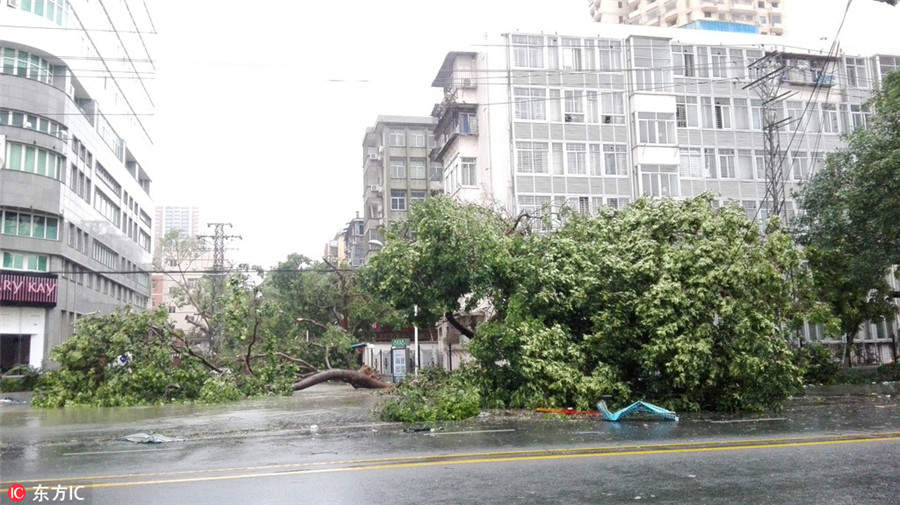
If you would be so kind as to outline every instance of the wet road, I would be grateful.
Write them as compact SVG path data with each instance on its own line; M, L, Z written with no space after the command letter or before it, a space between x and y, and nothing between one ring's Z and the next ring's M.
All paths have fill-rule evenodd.
M22 406L0 407L2 489L18 482L27 488L32 503L37 485L51 491L75 486L84 503L316 503L674 503L900 503L900 399L880 386L864 396L816 392L793 401L782 413L750 416L685 414L678 423L648 420L606 424L592 417L565 417L515 412L494 412L466 422L435 424L433 432L405 433L403 425L378 422L371 413L378 394L325 384L291 397L251 401L229 406L176 406L130 409L77 409L35 410ZM154 432L182 438L182 442L154 445L133 444L118 439L135 432ZM5 493L0 503L10 503Z

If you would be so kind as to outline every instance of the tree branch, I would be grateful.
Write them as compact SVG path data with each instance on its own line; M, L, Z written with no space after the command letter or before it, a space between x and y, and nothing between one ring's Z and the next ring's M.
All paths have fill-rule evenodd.
M462 325L455 317L453 313L449 311L445 313L445 317L452 326L465 336L471 339L475 337L475 333L470 329Z
M310 324L320 328L326 331L330 328L329 327L317 321L312 320L304 318L296 318L297 322Z

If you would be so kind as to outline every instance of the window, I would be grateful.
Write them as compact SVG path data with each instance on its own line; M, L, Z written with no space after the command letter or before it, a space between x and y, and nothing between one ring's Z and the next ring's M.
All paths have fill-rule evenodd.
M12 368L18 365L30 365L30 350L31 334L2 334L0 337L0 346L4 350L0 357L0 373L6 373Z
M549 92L548 108L547 112L549 121L557 122L562 121L562 117L560 99L560 89L550 89Z
M658 197L673 197L678 195L678 183L677 166L673 165L641 165L640 168L643 194Z
M598 69L608 71L617 71L622 69L622 47L621 42L614 40L599 40L597 44L598 54Z
M406 179L406 160L401 158L390 158L390 179Z
M515 114L515 118L519 120L545 120L546 116L545 112L546 90L537 88L514 88Z
M595 124L600 122L599 111L599 105L597 93L596 91L586 91L587 111L587 122L590 123Z
M521 173L547 173L548 169L548 163L549 151L547 142L516 142L517 156L517 171Z
M543 36L530 36L514 34L511 37L513 56L513 62L515 67L530 68L543 68Z
M807 179L809 175L809 160L806 152L798 151L792 152L791 161L791 175L794 181L803 181Z
M2 53L2 62L0 62L0 73L33 79L48 84L52 82L52 77L51 67L48 61L36 55L32 55L27 52L6 47L8 48L0 48L0 53Z
M830 104L826 103L821 105L822 109L822 131L826 133L839 133L840 131L838 112L836 104Z
M586 161L586 151L585 144L577 143L567 143L566 146L568 173L571 174L587 174Z
M850 120L853 129L861 128L865 128L867 122L866 118L866 114L861 105L856 104L852 104L849 106L850 114Z
M847 57L845 61L847 81L847 86L857 88L867 87L868 81L866 69L866 61L862 58L855 58Z
M730 99L726 98L714 98L714 108L715 128L720 129L731 129L731 108Z
M805 106L803 102L794 100L787 100L785 103L787 118L791 119L786 124L788 130L795 131L803 131L803 122L802 120L804 113Z
M108 197L98 189L95 189L94 208L111 222L118 227L121 221L121 215L120 208Z
M405 131L403 130L392 129L389 133L389 145L392 147L405 147Z
M736 178L735 154L733 149L719 149L719 169L721 178Z
M737 161L738 177L743 180L754 180L754 172L752 151L747 149L739 149L737 152Z
M465 158L461 158L460 167L460 185L465 186L473 186L477 185L476 158Z
M51 151L42 148L10 142L6 143L6 161L3 168L31 173L50 177L56 179L60 179L64 158Z
M578 71L583 70L582 61L582 54L581 41L577 39L562 38L562 54L563 70L573 70Z
M679 169L679 173L681 177L690 178L702 178L704 174L701 152L699 148L681 148L679 151L680 162Z
M94 239L93 244L91 257L95 260L108 267L115 270L118 259L118 254L111 249L105 246L98 241Z
M704 173L704 177L709 178L718 178L718 160L716 154L716 149L712 148L705 148L703 151Z
M422 180L426 179L426 164L424 159L412 159L409 164L410 172L410 179Z
M761 130L762 128L763 111L762 102L760 99L750 99L751 125L753 130Z
M710 77L717 78L727 78L727 60L726 49L722 47L714 47L710 49Z
M693 96L678 96L676 99L676 121L678 127L699 127L699 117L698 112L697 97Z
M411 132L409 135L409 147L420 148L425 148L425 134L420 132Z
M603 147L605 171L606 175L627 175L627 147L623 144L604 144Z
M672 64L668 41L657 39L635 37L633 39L634 58L635 86L637 90L656 91L665 91L671 89L670 69Z
M410 203L411 205L418 201L424 201L426 198L426 192L424 191L410 191Z
M463 112L459 114L457 129L458 133L467 134L476 134L478 133L476 112Z
M557 175L564 175L564 162L563 143L552 143L551 156L551 166L552 174Z
M49 261L48 256L32 254L3 251L2 268L11 270L34 271L45 272L49 270Z
M0 109L0 125L13 126L42 132L53 136L57 138L61 138L65 132L65 128L61 127L59 123L43 117L7 109Z
M8 235L14 235L51 240L58 240L58 218L30 214L6 210L2 212L2 228L0 228L0 233Z
M396 211L406 211L406 192L401 190L392 190L391 193L391 201L390 199L391 210Z
M622 93L616 92L604 92L600 95L601 101L601 120L603 124L625 124L624 97Z
M673 144L677 143L675 135L675 115L670 113L638 112L638 121L639 139L641 143L662 144Z
M733 77L743 80L747 77L746 70L747 63L745 59L744 51L740 49L729 49L729 68Z
M575 122L582 123L585 121L583 97L583 92L579 90L566 90L564 103L565 107L565 122Z

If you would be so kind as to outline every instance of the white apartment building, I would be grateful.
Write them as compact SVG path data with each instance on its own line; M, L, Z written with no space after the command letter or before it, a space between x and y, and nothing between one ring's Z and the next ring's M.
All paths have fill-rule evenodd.
M433 83L445 91L444 101L434 108L436 145L431 157L444 168L444 192L464 200L499 206L512 216L524 211L553 218L563 205L587 214L603 206L622 208L642 195L688 199L709 191L719 196L720 203L739 202L753 219L764 220L775 203L765 189L776 181L767 177L767 158L773 154L769 169L778 168L780 185L784 190L783 217L790 220L796 209L790 191L822 165L826 154L841 145L840 135L867 123L863 104L883 75L900 67L898 54L828 54L816 48L803 48L786 39L752 34L609 25L597 36L506 33L476 52L449 52ZM896 335L896 320L863 327L860 343L878 347L884 361L889 359L891 335ZM814 326L804 329L803 340L820 340L823 329ZM777 149L766 149L766 125L777 125L769 139ZM765 71L751 68L753 62L774 62ZM532 220L532 229L544 226L542 220ZM769 68L784 68L772 74Z
M141 2L80 0L3 0L0 4L0 204L0 336L1 372L19 363L39 367L47 365L52 347L71 337L75 320L89 313L107 313L127 304L144 310L149 304L153 204L148 169L152 147L147 120L154 108L147 81L154 69L144 36L154 30L147 10Z
M668 27L688 27L726 31L737 31L773 35L786 35L783 16L785 0L591 0L590 5L590 14L595 21L605 23Z

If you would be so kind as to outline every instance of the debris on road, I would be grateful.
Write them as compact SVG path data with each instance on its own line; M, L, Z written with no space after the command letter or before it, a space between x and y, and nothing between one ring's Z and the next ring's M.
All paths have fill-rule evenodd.
M136 443L154 444L176 442L183 442L183 439L175 438L157 434L136 433L121 438L120 440Z
M678 421L678 417L675 412L642 401L638 401L628 406L613 413L608 410L605 401L601 400L597 405L600 412L604 420L609 421L616 422L629 415L640 412L655 415L667 420Z

